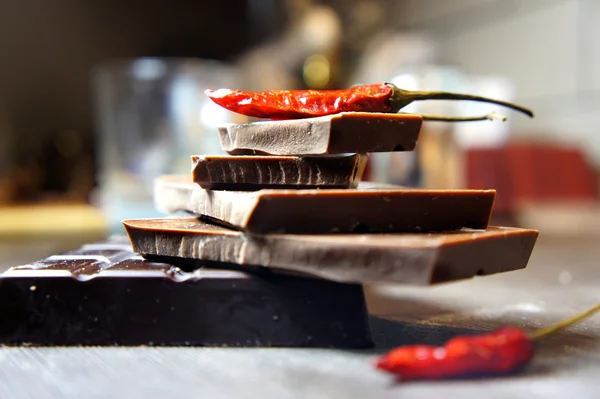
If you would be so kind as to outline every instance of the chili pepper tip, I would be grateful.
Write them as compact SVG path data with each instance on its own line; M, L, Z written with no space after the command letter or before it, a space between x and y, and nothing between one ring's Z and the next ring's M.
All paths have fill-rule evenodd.
M229 89L225 89L224 88L215 90L207 89L204 92L204 94L212 98L220 98L225 97L232 94L234 90Z

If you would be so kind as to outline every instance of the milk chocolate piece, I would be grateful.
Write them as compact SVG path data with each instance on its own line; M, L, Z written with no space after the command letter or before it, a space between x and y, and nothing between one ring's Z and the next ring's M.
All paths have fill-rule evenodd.
M210 224L189 217L177 218L125 220L124 224L135 250L149 259L167 259L186 268L194 268L195 260L267 267L281 272L290 271L345 283L402 283L420 285L445 282L525 268L538 235L538 231L504 227L491 227L486 230L469 230L432 234L290 235L286 234L248 235Z
M230 124L219 127L220 141L223 150L231 154L252 154L297 155L357 153L403 151L413 151L416 145L422 124L422 119L419 115L401 114L390 114L349 112L320 117L296 120L274 121L263 121L241 124Z
M207 220L233 228L258 233L270 233L274 232L308 234L360 232L421 232L455 230L464 227L483 229L487 227L493 205L495 190L428 190L401 188L392 188L388 185L381 189L376 186L365 186L370 188L346 189L282 190L236 191L216 191L203 189L186 176L162 176L155 181L154 202L159 210L168 213L187 211L201 216Z
M260 275L235 271L200 268L189 274L170 264L148 262L132 252L129 244L110 242L83 246L79 250L8 270L0 276L0 344L65 345L123 345L268 346L357 348L371 345L362 286L264 273Z
M367 155L352 154L340 156L321 156L303 157L281 156L192 156L192 179L202 187L207 189L222 190L257 190L263 188L287 188L291 189L324 188L355 188L362 176L367 160Z

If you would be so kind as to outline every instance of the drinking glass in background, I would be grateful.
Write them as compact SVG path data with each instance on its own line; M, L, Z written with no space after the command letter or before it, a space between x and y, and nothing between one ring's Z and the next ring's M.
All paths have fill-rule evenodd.
M98 190L93 194L94 201L103 211L106 216L111 232L122 232L121 219L161 216L153 207L152 191L153 179L162 174L190 174L190 156L196 154L222 154L216 129L218 125L229 122L233 115L210 101L203 93L206 88L235 87L235 70L230 66L213 60L142 58L142 59L110 61L96 67L93 72L93 86L96 122L98 159Z

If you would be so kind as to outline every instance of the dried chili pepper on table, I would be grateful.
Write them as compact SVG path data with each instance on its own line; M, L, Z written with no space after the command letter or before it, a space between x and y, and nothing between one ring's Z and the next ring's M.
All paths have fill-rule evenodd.
M375 364L377 368L395 375L402 381L442 379L478 375L503 374L516 371L527 365L534 355L534 345L535 341L543 338L561 329L569 326L587 317L600 310L600 303L582 313L557 324L528 333L517 327L504 327L486 334L457 336L447 341L445 345L440 347L421 345L403 346L392 350L377 360Z
M231 111L248 116L275 119L298 119L322 116L345 112L362 112L395 113L414 101L427 100L465 100L491 103L507 107L533 117L533 112L525 107L506 102L479 96L438 91L410 91L401 89L390 83L357 86L342 90L274 90L258 92L250 92L230 89L206 90L205 94L217 104ZM423 115L424 119L443 121L466 121L490 119L499 119L495 113L482 116L470 117L456 117L429 115Z

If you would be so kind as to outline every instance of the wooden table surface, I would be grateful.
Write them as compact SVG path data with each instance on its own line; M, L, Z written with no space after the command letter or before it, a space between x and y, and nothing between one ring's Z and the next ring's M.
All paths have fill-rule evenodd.
M306 349L268 349L105 347L0 348L0 398L182 398L186 397L201 398L454 398L600 398L600 314L541 343L535 361L522 374L501 378L394 384L393 378L374 370L371 364L376 355L396 345L415 342L440 343L456 333L488 330L509 323L532 329L574 314L600 301L600 245L594 240L587 241L544 239L542 235L526 270L432 287L379 286L365 288L370 311L374 316L371 322L377 347L371 350L353 351Z

